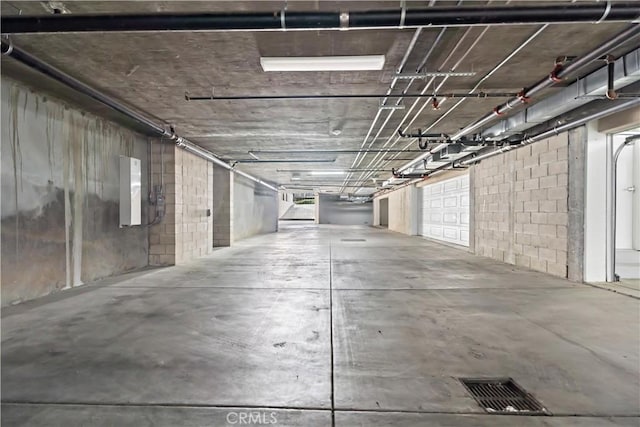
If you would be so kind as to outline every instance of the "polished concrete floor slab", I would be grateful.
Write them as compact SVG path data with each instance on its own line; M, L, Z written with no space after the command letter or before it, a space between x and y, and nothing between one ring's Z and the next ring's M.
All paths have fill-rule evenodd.
M374 228L329 226L283 222L280 232L247 239L186 265L129 274L2 310L2 425L17 426L156 426L219 426L240 424L240 414L253 425L270 424L293 426L573 426L582 427L637 426L640 422L640 309L638 299L471 255L468 251ZM487 415L461 384L459 377L511 377L544 404L552 416L519 417Z

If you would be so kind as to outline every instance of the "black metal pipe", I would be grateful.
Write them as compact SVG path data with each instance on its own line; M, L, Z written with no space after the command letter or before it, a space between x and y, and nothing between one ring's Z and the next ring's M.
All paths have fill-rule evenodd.
M44 62L25 51L9 43L4 38L1 42L1 51L2 55L7 55L51 78L64 84L119 112L149 128L152 133L156 133L160 136L167 136L167 131L143 115L113 99L59 69Z
M145 116L62 71L4 40L1 40L0 52L4 56L8 56L37 71L101 103L148 128L150 134L156 134L161 137L165 137L174 142L178 146L200 157L208 160L226 169L230 170L277 192L277 188L258 178L239 170L233 170L231 166L209 151L175 134L171 126L166 129Z
M256 159L239 159L235 160L230 160L231 162L236 163L334 163L337 159L321 159L317 160L311 159L280 159L272 160L264 159L266 160Z
M230 100L265 100L310 99L333 99L366 98L429 98L433 97L460 98L508 98L518 95L513 92L506 92L491 93L480 92L472 94L464 93L432 94L413 93L415 94L315 94L285 95L245 95L223 96L193 96L185 95L186 101L207 101Z
M617 98L618 96L615 90L614 84L615 70L615 61L613 56L609 55L606 60L607 60L607 71L608 75L607 84L607 90L605 95L607 99L613 100Z
M467 26L505 24L511 25L524 24L635 21L640 15L637 2L601 2L589 4L564 4L540 6L487 6L433 7L426 9L385 10L342 12L291 12L281 11L258 13L204 13L120 14L21 16L1 16L1 31L6 34L29 33L150 31L254 30L375 28Z
M257 154L293 154L291 153L300 154L340 154L371 153L421 153L423 150L415 150L409 149L405 150L397 149L379 149L357 150L321 150L313 149L307 150L302 149L298 150L252 150L248 153Z

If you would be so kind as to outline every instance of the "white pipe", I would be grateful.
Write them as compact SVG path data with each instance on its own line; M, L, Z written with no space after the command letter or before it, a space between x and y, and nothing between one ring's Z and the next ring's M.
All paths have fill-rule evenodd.
M412 52L422 31L422 28L417 28L399 65L396 70L396 74L402 72L411 52ZM360 149L351 165L350 169L356 168L359 163L360 157L370 135L383 110L379 107L377 112L363 141ZM385 95L390 95L399 79L395 75ZM353 176L353 172L349 172L346 177L340 190L341 193L344 189L349 179ZM391 110L385 122L381 127L382 130L395 111L396 110ZM374 143L380 133L379 131L370 144L370 147ZM382 106L386 105L388 98L385 98L382 104ZM401 102L402 98L399 98L396 103L397 106Z
M386 148L395 135L396 138L389 148L390 149L395 146L400 138L396 133L404 123L415 107L419 103L420 99L416 99L394 131L384 144L382 148ZM443 69L446 64L461 45L464 40L470 33L473 28L469 28L458 41L442 64L440 69ZM475 47L489 27L486 27L481 34L463 54L459 60L450 69L454 70L459 66L474 47ZM365 168L375 169L384 161L381 156L378 152ZM428 98L420 109L413 118L405 127L410 126L419 116L422 112L429 104L432 98ZM432 77L420 94L426 93L430 86L434 81L436 77ZM373 173L371 172L358 180L358 184L367 180ZM445 77L438 87L435 90L436 93L444 84L449 77Z
M632 99L628 101L617 103L613 106L579 119L551 129L526 139L520 145L510 145L470 159L460 162L461 165L468 165L502 153L514 149L557 135L583 125L589 122L633 107L640 104L640 99Z
M613 144L613 134L606 134L606 206L605 245L606 249L605 262L605 277L607 282L617 282L615 274L615 193L611 190L615 189L615 162L613 158L614 151Z
M470 93L474 93L485 81L502 67L532 41L543 31L549 26L549 24L545 24L536 31L526 40L484 76L478 82L470 92ZM426 159L436 152L440 151L445 148L448 144L440 144L439 146L423 154L399 168L400 172ZM430 126L424 131L427 132L440 122L463 103L468 98L461 98L454 106L448 110Z
M277 192L278 189L262 180L249 174L234 168L230 165L219 158L209 151L198 146L181 137L177 137L175 140L177 146L186 150L200 157L208 160L215 164L264 186L272 190Z
M619 281L619 276L615 273L616 253L617 199L617 163L622 150L627 146L635 143L640 136L633 136L626 138L622 144L616 150L613 154L613 135L607 135L607 156L613 155L610 165L610 173L608 174L607 199L607 211L608 215L607 222L607 251L606 282L613 282Z

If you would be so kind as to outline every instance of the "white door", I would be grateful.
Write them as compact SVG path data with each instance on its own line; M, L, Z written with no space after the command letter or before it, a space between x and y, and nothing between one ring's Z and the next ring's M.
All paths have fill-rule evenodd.
M469 174L461 176L422 187L421 191L419 215L421 219L419 226L419 235L468 247L469 243Z

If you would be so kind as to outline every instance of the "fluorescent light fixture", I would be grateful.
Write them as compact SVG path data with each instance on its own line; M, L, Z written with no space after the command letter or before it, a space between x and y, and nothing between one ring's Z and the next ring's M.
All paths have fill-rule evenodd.
M260 62L264 72L322 71L352 71L381 70L385 65L385 55L364 55L362 56L332 56L310 57L261 57Z
M310 171L309 174L312 175L342 175L346 172L342 171L331 171L327 170L329 171Z

